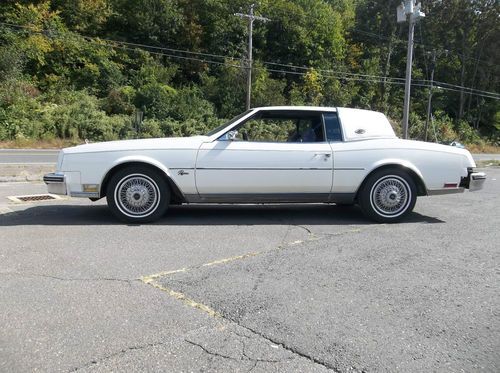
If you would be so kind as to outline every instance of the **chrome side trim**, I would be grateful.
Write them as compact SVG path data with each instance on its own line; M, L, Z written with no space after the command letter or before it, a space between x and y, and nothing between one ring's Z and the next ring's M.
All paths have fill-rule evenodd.
M350 170L365 170L365 168L361 167L343 167L335 168L334 166L333 170L337 171Z
M427 190L427 194L428 196L439 195L454 194L459 193L463 193L465 190L465 188L461 187L457 188L453 188L433 189L429 189Z
M92 198L99 198L99 193L97 192L72 192L71 191L70 196L73 197Z
M259 193L257 194L207 194L201 195L191 194L185 196L188 203L227 203L242 204L265 203L342 203L350 203L354 201L355 193L335 193L331 194L327 193Z
M199 167L195 169L198 170L222 170L249 171L285 171L306 170L326 170L330 171L333 169L329 167L321 168L292 168L294 167L286 168L271 168L273 167L265 168L250 168L252 167L244 168L240 167L238 168L222 167L224 168Z

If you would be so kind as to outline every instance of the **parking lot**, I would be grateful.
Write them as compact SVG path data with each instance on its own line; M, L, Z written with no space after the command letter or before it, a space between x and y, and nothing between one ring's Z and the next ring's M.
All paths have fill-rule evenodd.
M152 225L125 225L117 223L102 200L95 203L85 200L68 198L43 202L15 203L6 197L46 192L45 185L35 182L0 182L0 372L50 371L222 371L261 372L464 371L500 371L500 168L488 168L485 189L476 193L419 198L414 212L406 222L394 225L374 224L364 218L358 208L321 205L173 206L162 220Z

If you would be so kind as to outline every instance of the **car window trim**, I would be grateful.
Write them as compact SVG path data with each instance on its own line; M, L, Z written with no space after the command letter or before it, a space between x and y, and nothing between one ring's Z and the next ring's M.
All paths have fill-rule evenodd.
M304 142L298 142L276 141L260 141L238 140L218 140L222 137L228 133L236 128L244 125L247 121L252 120L254 116L262 113L262 110L257 110L250 115L241 120L235 125L233 125L229 128L224 133L217 137L214 141L221 141L226 142L226 141L242 143L254 143L277 144L324 144L329 143L326 133L326 128L323 115L323 112L319 111L296 110L292 110L289 112L300 113L309 113L319 115L322 122L323 135L324 141ZM285 111L287 110L276 110L276 112Z
M338 112L329 111L327 112L322 112L322 117L324 124L325 138L328 143L338 143L345 142L345 137L343 131L343 127L341 122L340 117L338 114ZM327 139L326 123L325 116L327 114L333 114L337 116L337 118L339 125L341 139L339 140L331 140Z

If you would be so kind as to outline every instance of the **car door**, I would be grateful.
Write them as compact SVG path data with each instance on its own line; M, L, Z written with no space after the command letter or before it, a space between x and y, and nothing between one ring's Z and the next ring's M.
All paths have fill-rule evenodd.
M253 198L257 200L289 201L306 200L327 200L332 186L332 149L325 139L324 124L321 112L310 111L270 110L260 110L235 128L213 141L202 144L198 153L195 172L197 190L201 199L236 200L240 197L244 201Z

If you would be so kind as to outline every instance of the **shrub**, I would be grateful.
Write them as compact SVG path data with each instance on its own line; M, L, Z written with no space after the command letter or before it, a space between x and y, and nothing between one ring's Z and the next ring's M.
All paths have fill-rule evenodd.
M131 86L123 86L118 88L110 90L107 96L103 101L103 108L107 114L125 114L130 115L134 114L135 110L134 102L136 95L136 90Z
M477 144L481 142L481 139L477 131L472 128L469 124L469 123L463 120L459 121L455 127L458 137L459 140L465 143L472 144Z
M149 83L139 88L138 92L135 99L135 106L144 110L145 114L148 118L165 119L169 117L171 112L172 101L176 93L175 89L165 84L155 82Z

